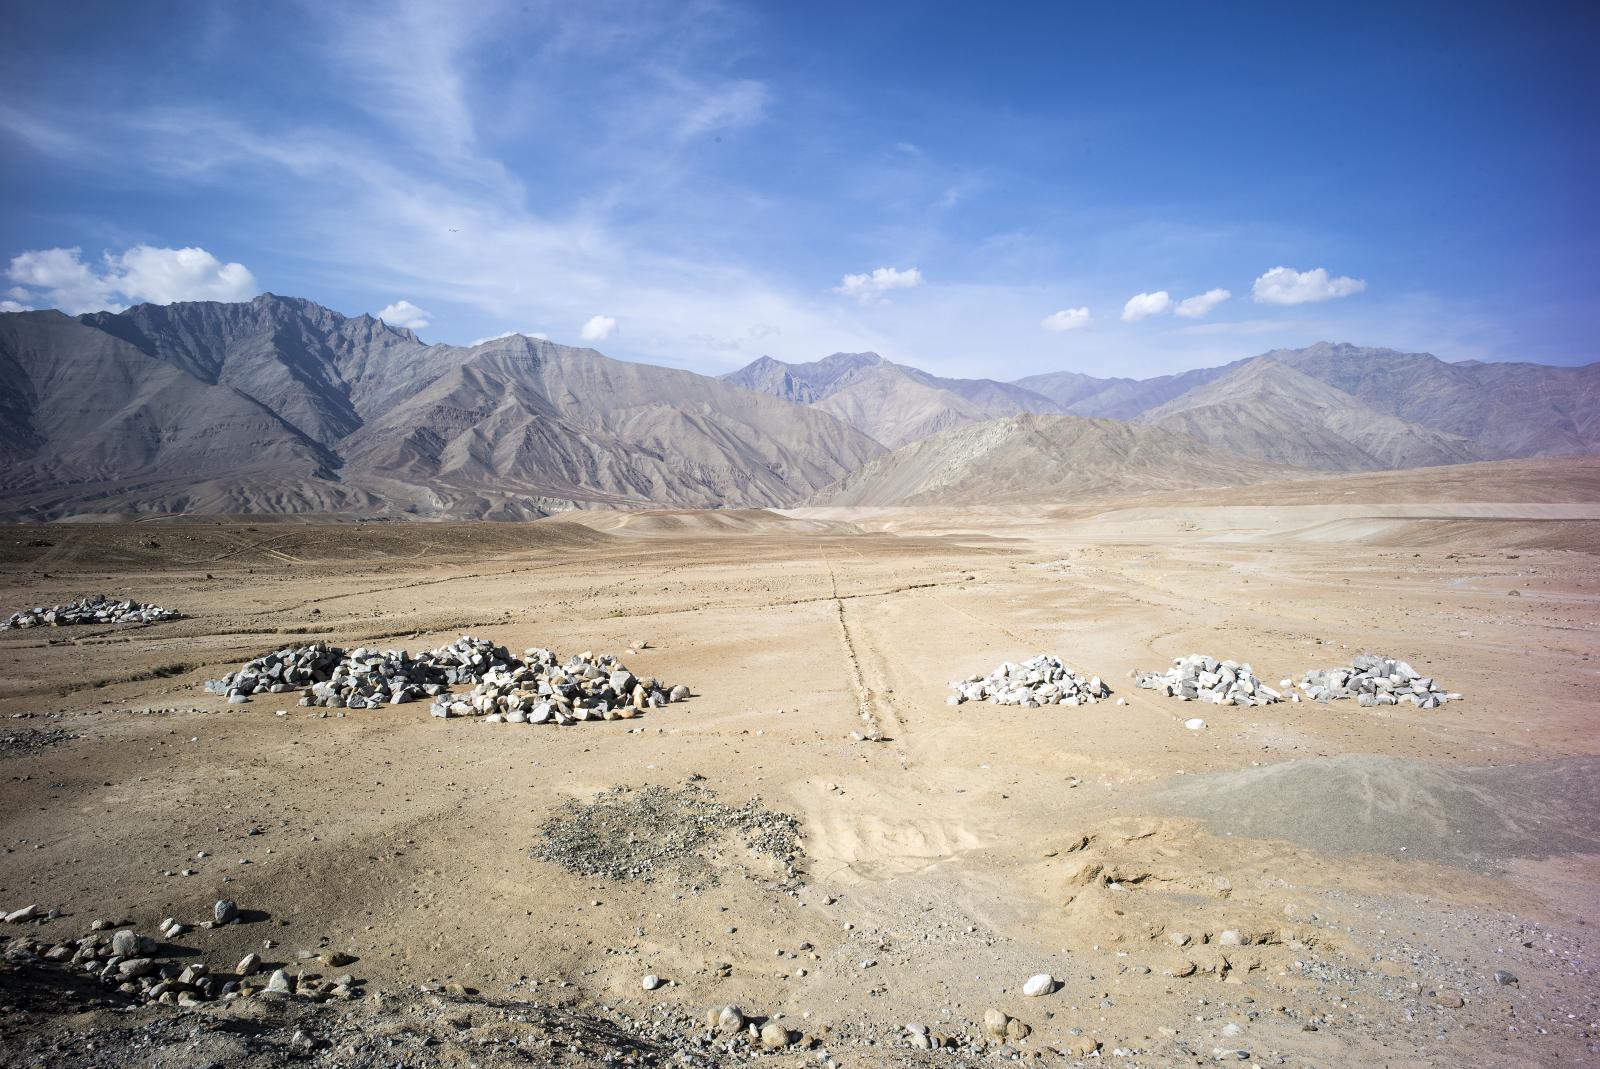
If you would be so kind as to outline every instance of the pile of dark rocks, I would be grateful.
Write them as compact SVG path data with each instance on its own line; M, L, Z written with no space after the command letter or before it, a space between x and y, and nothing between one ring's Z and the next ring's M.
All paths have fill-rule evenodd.
M1353 658L1350 665L1318 670L1308 670L1298 685L1310 700L1320 702L1354 697L1362 708L1408 702L1421 709L1433 709L1448 701L1461 700L1463 696L1439 686L1433 678L1423 676L1404 661L1380 655L1362 654Z
M0 623L0 630L81 624L145 624L183 618L183 613L130 599L115 600L95 592L71 602L46 608L38 607L17 612Z
M1087 678L1080 676L1055 656L1041 654L1019 664L1005 661L986 677L976 676L949 684L955 692L946 701L954 706L969 701L986 701L996 704L1032 708L1057 704L1071 706L1094 703L1111 696L1111 690L1098 676Z
M1220 660L1204 655L1194 654L1187 657L1175 658L1171 668L1163 672L1145 672L1137 675L1136 682L1140 688L1158 690L1167 696L1189 701L1202 701L1222 705L1257 706L1283 701L1282 693L1268 686L1255 676L1250 664L1229 660Z

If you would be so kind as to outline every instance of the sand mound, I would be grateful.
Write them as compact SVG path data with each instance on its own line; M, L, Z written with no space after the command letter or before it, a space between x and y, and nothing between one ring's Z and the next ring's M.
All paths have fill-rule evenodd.
M1465 864L1512 858L1540 858L1557 854L1600 852L1600 757L1586 756L1506 766L1455 767L1424 761L1373 755L1349 755L1292 761L1257 769L1186 777L1179 784L1154 791L1144 799L1158 812L1202 820L1215 834L1287 840L1325 853L1376 853Z

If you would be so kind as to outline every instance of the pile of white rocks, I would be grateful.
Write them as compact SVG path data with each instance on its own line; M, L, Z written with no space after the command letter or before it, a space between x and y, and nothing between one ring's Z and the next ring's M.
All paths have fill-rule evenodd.
M43 626L63 626L77 624L146 624L182 618L183 613L130 599L114 600L98 593L88 595L71 602L46 608L38 607L14 613L0 624L0 629L24 629Z
M1283 695L1257 678L1248 663L1217 659L1204 655L1194 654L1187 657L1174 658L1173 667L1163 672L1148 672L1137 675L1137 686L1160 691L1169 697L1210 702L1220 705L1256 706L1282 701Z
M1041 654L1021 663L1004 662L987 676L976 676L949 684L955 692L947 700L949 704L958 705L968 701L987 701L995 704L1033 708L1057 704L1071 706L1094 703L1110 696L1112 690L1098 677L1083 678L1053 655Z
M554 652L532 647L515 666L492 668L466 697L440 700L432 707L433 716L446 717L484 716L489 723L552 723L564 726L587 720L632 719L645 709L658 707L690 697L688 686L669 687L654 678L645 680L638 677L612 655L583 652L562 663Z
M1350 665L1306 672L1298 685L1311 701L1325 702L1336 699L1355 698L1363 708L1409 702L1420 709L1433 709L1445 702L1463 699L1460 693L1448 692L1431 678L1423 676L1404 661L1379 655L1364 654L1354 657Z
M689 688L638 678L613 655L584 652L562 664L553 652L540 648L528 649L521 658L488 640L464 636L451 644L413 656L404 650L344 649L320 642L271 652L204 686L233 704L247 703L256 695L299 693L299 705L363 710L433 698L432 714L439 717L485 716L490 722L569 724L592 719L631 719L641 711L689 698ZM452 687L473 684L469 694L452 699Z

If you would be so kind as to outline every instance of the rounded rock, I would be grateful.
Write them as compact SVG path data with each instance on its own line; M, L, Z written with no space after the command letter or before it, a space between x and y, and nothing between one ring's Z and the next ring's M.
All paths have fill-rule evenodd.
M1030 997L1039 997L1052 993L1056 987L1056 982L1053 976L1047 973L1040 973L1029 978L1023 985L1023 995Z

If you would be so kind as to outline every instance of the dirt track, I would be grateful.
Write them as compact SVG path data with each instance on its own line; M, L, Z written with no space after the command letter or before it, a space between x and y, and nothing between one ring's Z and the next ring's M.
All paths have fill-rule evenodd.
M590 1007L670 1002L695 1013L724 1001L883 1040L834 1051L850 1066L925 1057L896 1038L906 1021L975 1036L985 1008L1001 1007L1034 1026L1021 1050L1071 1049L1075 1029L1145 1065L1187 1064L1245 1048L1259 1065L1576 1064L1591 1056L1600 1014L1588 924L1600 904L1597 847L1564 828L1551 852L1445 847L1466 829L1369 805L1417 766L1470 794L1483 767L1563 760L1576 817L1595 821L1600 557L1584 491L1554 513L1484 491L1496 508L1397 514L1388 482L1371 497L1339 491L1338 506L1261 504L1259 510L1103 508L1052 517L920 512L588 516L523 525L110 525L0 530L0 602L6 610L100 590L184 610L193 618L142 629L85 628L0 633L0 707L11 732L63 729L78 736L29 753L0 749L0 905L60 906L69 916L42 930L76 936L94 916L199 916L223 894L271 919L189 937L207 961L228 964L272 937L281 956L332 946L358 956L354 970L379 991L452 980L492 995ZM694 687L696 698L636 720L558 728L431 720L423 703L321 718L285 699L228 707L199 684L255 654L308 639L429 649L467 631L511 646L618 652L648 640L629 667ZM761 862L730 848L714 885L585 880L529 855L540 825L558 802L625 785L681 785L697 774L730 805L753 798L799 818L809 878L796 894L775 890ZM1249 660L1270 683L1366 649L1399 654L1468 698L1431 712L1306 705L1202 709L1133 689L1129 673L1195 651ZM1349 758L1351 790L1317 779L1316 803L1381 825L1381 854L1326 837L1284 805L1269 837L1235 837L1147 800L1192 778L1325 757ZM945 705L946 681L1041 651L1105 678L1128 704L1042 710ZM1065 982L1054 996L1021 998L1022 980L1047 970ZM1271 791L1295 793L1300 766L1286 765ZM646 996L646 972L677 982ZM885 743L850 738L876 725ZM1254 945L1221 945L1230 928Z

